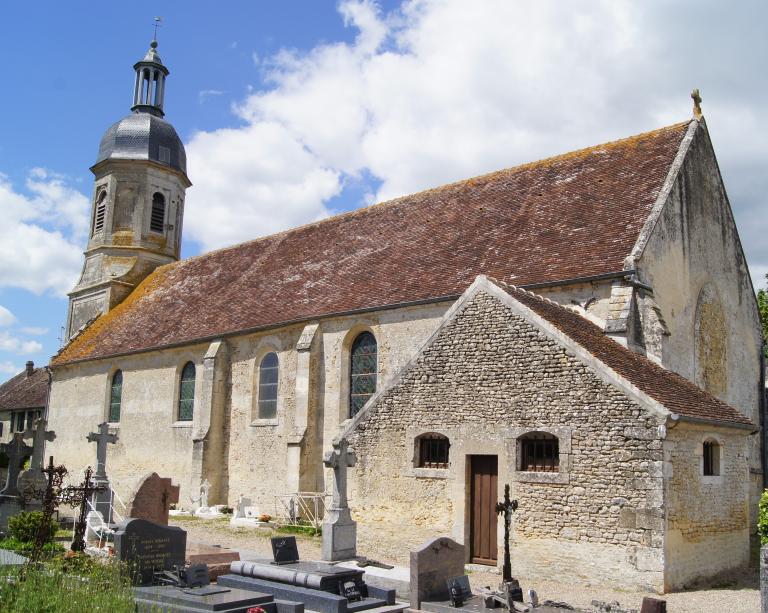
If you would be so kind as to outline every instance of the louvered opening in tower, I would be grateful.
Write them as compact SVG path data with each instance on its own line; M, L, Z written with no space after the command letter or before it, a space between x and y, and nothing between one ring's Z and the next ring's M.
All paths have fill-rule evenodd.
M93 231L92 234L94 235L101 232L104 226L106 207L106 190L100 192L98 197L94 215Z
M162 233L164 228L165 214L165 199L163 195L156 192L153 196L150 226L150 230L154 232Z

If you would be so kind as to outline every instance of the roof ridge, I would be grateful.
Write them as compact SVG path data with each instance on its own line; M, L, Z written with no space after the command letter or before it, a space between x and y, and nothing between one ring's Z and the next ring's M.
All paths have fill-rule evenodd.
M513 171L520 171L533 167L580 155L585 155L590 152L604 147L615 147L630 141L652 136L664 131L675 129L698 120L691 119L630 136L570 151L509 167L454 181L392 198L332 215L270 234L258 237L216 249L167 264L157 268L171 267L258 242L277 237L338 220L359 215L380 207L394 206L403 200L412 198L474 182L482 181L501 174Z

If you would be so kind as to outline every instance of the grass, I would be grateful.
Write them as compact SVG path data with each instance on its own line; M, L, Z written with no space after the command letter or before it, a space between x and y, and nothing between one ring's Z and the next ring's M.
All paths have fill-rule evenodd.
M0 582L0 611L11 611L43 613L76 613L101 611L112 613L134 613L135 605L130 586L129 573L117 562L103 562L82 555L71 558L53 558L42 564L6 570L4 580Z
M321 528L316 528L310 525L286 525L280 526L275 530L279 533L290 534L297 534L312 537L319 536L323 533Z
M23 555L29 555L32 551L34 547L34 542L20 541L11 537L0 539L0 549L8 550ZM62 553L65 549L61 544L54 542L44 544L43 551L47 553Z

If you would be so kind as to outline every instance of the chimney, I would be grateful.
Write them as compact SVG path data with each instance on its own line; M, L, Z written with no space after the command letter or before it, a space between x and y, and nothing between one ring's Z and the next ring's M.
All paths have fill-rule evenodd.
M26 364L26 374L27 376L31 376L34 372L34 362L32 361L27 361Z

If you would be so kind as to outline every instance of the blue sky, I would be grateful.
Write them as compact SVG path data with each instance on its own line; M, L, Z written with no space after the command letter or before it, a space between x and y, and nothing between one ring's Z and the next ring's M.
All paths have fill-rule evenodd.
M766 2L626 2L618 0L520 2L511 0L313 1L139 2L130 3L42 2L5 4L0 21L0 50L6 59L0 123L0 382L13 374L30 358L42 365L57 350L59 331L66 318L66 293L80 273L92 184L91 166L103 131L129 111L133 82L132 64L144 55L152 35L152 17L162 15L158 51L171 72L167 87L166 115L187 145L192 188L188 194L183 247L186 256L269 233L386 198L651 129L690 117L690 89L701 88L704 110L754 277L760 284L768 268L768 249L765 245L768 139L761 116L768 89L764 68L768 47L762 27L768 17Z

